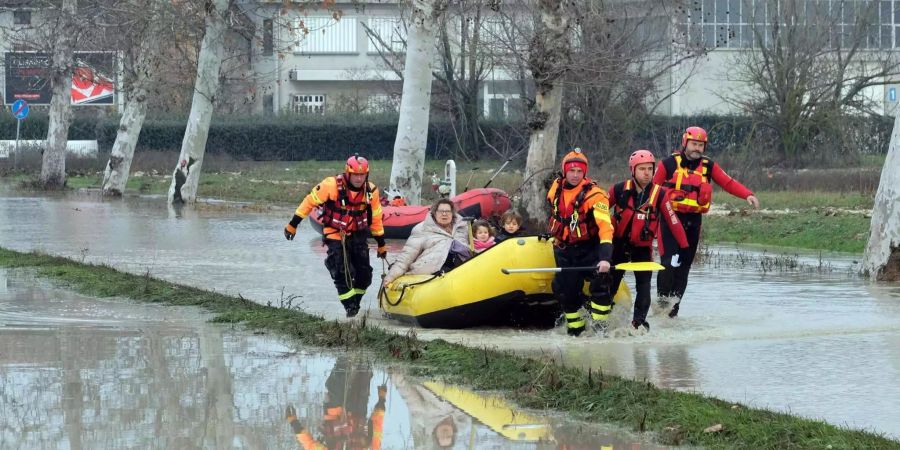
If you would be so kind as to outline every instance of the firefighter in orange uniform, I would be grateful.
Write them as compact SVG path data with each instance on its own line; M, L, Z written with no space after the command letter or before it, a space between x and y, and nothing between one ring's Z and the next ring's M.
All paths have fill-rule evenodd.
M612 264L618 264L628 262L648 262L653 260L653 240L659 237L659 229L664 221L677 244L679 252L687 252L689 247L683 228L666 196L666 189L651 182L655 167L655 158L649 150L637 150L630 155L629 162L631 178L615 185L609 189L609 202L613 212L614 234ZM650 286L652 273L645 271L635 271L636 293L632 324L633 329L643 329L649 331L649 324L646 320L651 301ZM599 304L606 305L612 303L624 274L622 270L612 270L607 291Z
M377 243L377 257L383 259L387 256L382 219L382 209L376 185L368 181L369 165L365 158L355 155L347 159L345 173L323 179L302 201L284 230L285 239L292 240L296 234L298 225L317 207L321 207L321 215L324 236L323 240L327 250L325 264L334 282L340 301L345 309L347 317L355 317L359 311L362 298L371 283L373 270L370 264L367 233L371 234Z
M378 398L368 419L365 416L369 399L369 389L372 373L369 367L352 367L350 361L345 357L339 357L326 382L326 392L321 423L315 433L310 430L306 419L298 417L296 409L292 406L286 407L286 419L291 427L296 439L304 450L380 450L383 439L387 387L383 385L377 387Z
M563 176L553 182L546 197L550 205L549 233L554 239L554 256L558 267L596 266L597 270L592 272L562 271L555 275L552 285L554 295L563 307L567 326L567 334L578 337L585 329L586 323L579 310L583 304L582 289L585 279L590 279L590 299L589 307L594 328L601 333L606 331L611 306L597 303L605 286L597 273L609 273L612 254L613 227L610 217L607 193L587 177L588 159L578 148L564 156L561 164Z
M680 307L680 303L686 289L690 269L697 251L701 235L702 215L708 212L711 205L713 181L727 192L732 195L746 200L751 207L758 208L760 203L754 193L731 177L716 163L704 155L708 141L707 132L702 128L693 126L686 129L682 137L681 147L679 151L666 158L661 160L653 179L654 184L661 185L669 190L668 196L672 206L681 222L690 247L686 252L676 250L675 238L667 227L662 227L659 248L662 264L667 268L659 272L657 279L658 300L664 307L670 302L674 303L668 317L677 317Z

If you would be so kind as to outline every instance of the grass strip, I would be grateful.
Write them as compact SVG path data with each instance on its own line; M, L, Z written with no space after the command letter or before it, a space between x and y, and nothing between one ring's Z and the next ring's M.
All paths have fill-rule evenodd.
M215 322L241 324L253 330L264 330L292 337L307 345L329 348L367 349L384 360L411 362L411 371L420 376L441 377L450 382L468 385L476 389L500 391L523 407L564 412L580 419L617 424L636 431L656 433L659 443L673 445L701 445L708 448L848 449L853 448L900 449L900 443L874 433L847 429L816 421L749 407L700 395L660 389L648 382L633 381L595 371L561 366L553 362L520 356L511 352L467 347L438 340L425 342L417 338L413 330L404 335L386 331L366 324L365 320L350 322L329 321L292 308L258 304L249 300L163 281L146 274L142 276L122 272L107 266L83 264L68 259L36 253L24 253L0 248L0 267L35 269L39 275L62 282L67 287L84 294L99 297L119 296L146 302L200 306L216 314ZM723 431L708 433L703 430L715 424L723 424Z
M725 216L710 215L703 218L703 240L707 242L731 242L845 252L862 253L869 237L871 219L859 214L841 214L827 215L822 211L797 211L786 214L768 215L754 213L744 216L738 214Z

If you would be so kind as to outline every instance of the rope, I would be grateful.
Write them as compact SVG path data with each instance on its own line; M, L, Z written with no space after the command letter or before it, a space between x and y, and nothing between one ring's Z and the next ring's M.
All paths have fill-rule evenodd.
M350 274L350 265L348 256L346 240L347 234L343 231L340 232L341 240L342 254L343 258L344 274L345 282L348 288L352 290L356 288L353 287L353 280Z
M380 302L384 302L391 306L395 306L399 305L402 301L408 287L424 284L433 280L440 275L433 275L429 278L418 282L406 284L407 283L401 284L401 293L396 302L392 302L387 298L386 291L383 285L379 293L379 298ZM382 292L384 294L382 297Z

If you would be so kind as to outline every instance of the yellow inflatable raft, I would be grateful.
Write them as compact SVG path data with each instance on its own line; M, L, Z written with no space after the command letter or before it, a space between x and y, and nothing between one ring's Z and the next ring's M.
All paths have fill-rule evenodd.
M379 304L388 317L427 328L462 328L487 325L500 325L552 327L562 311L552 295L551 283L555 273L542 272L504 275L500 269L524 269L555 266L551 242L537 237L511 238L489 249L462 265L443 275L406 275L398 278L379 293ZM616 302L632 298L627 286L623 281L616 296Z

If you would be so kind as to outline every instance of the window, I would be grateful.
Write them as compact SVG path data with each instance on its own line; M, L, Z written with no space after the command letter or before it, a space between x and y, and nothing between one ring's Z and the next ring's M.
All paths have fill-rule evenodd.
M263 98L263 111L265 115L269 116L274 114L274 94L266 94Z
M506 113L505 109L506 101L504 98L490 98L489 101L489 111L488 116L492 119L502 119L506 118Z
M336 20L330 17L309 17L298 20L295 24L294 30L297 37L294 52L309 54L326 54L357 53L357 22L355 18L343 18Z
M325 110L325 100L326 96L322 94L294 94L292 101L292 112L300 114L324 114Z
M31 25L31 11L25 11L19 10L13 12L14 21L14 25Z
M263 50L262 52L263 56L272 56L273 54L274 41L273 36L273 20L269 19L265 19L263 22Z
M810 27L815 34L815 27L827 27L831 36L823 36L836 44L850 45L860 39L861 46L869 48L887 48L896 47L894 41L900 42L893 26L900 26L900 1L822 0L692 0L679 17L676 29L692 45L701 44L708 48L737 48L757 45L754 33L758 33L764 46L771 43L771 21L779 20L802 27Z
M406 31L400 17L370 17L368 20L368 27L372 35L367 30L368 53L400 53L405 51L405 47Z

